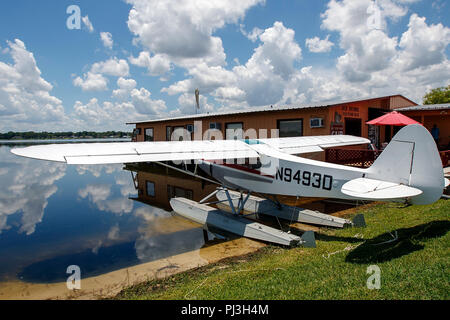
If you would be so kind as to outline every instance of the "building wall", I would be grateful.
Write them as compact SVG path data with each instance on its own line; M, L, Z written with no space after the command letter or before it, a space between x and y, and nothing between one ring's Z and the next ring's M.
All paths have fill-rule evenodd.
M248 138L272 138L271 129L277 129L278 120L303 119L303 135L307 136L316 135L325 135L330 134L330 123L331 119L328 108L317 108L313 109L288 111L276 111L252 113L235 115L229 115L195 119L172 120L154 123L143 123L137 124L136 128L141 128L141 134L137 137L137 141L144 141L144 133L146 128L154 128L154 141L166 141L166 126L174 127L185 126L189 124L194 124L194 122L201 123L202 135L205 139L207 136L206 132L209 128L210 122L217 122L221 123L221 134L225 137L227 123L242 123L244 132L252 134L251 129L255 129L256 137L251 136ZM310 128L309 120L315 117L320 117L324 119L325 126L322 128ZM259 129L267 129L267 136L260 135Z
M369 108L373 108L382 111L388 111L400 107L415 105L415 103L401 96L391 96L372 99L356 101L334 105L326 107L289 110L279 110L249 113L243 114L234 114L211 117L206 117L195 119L190 119L168 120L160 122L139 123L135 126L141 129L141 134L137 136L137 141L144 141L144 136L145 128L154 128L154 141L166 141L166 126L177 127L192 124L196 121L201 124L202 130L202 136L206 139L205 133L209 128L210 122L218 122L222 124L221 133L225 139L226 128L226 124L238 122L242 123L244 132L250 129L255 129L256 133L256 137L251 136L246 138L268 138L272 137L270 131L277 128L277 120L303 119L303 136L328 135L332 133L332 126L339 118L345 134L350 129L345 127L345 119L360 119L361 123L361 136L368 138L368 125L365 124L369 120ZM324 128L310 128L310 119L315 117L324 118ZM379 128L379 139L380 143L385 141L384 128ZM267 129L267 136L262 136L258 133L260 129Z
M450 110L418 110L416 111L402 111L402 115L403 114L415 120L420 122L430 131L434 124L436 124L440 131L440 135L439 144L443 149L450 149Z
M397 95L399 96L394 96L390 97L390 101L391 109L396 109L398 108L412 106L417 104L406 98L402 96Z
M217 185L203 182L189 177L187 178L178 173L174 175L172 170L164 168L162 169L166 169L166 174L139 171L137 175L137 180L139 192L139 200L146 203L150 203L155 206L167 210L171 210L169 199L173 197L168 192L168 187L179 188L191 192L192 200L199 201L206 196L211 193L216 189ZM149 196L147 190L147 181L154 184L154 196Z

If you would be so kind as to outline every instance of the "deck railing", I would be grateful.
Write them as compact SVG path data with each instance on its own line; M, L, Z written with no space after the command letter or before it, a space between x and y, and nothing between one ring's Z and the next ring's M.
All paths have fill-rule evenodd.
M325 150L325 161L327 162L346 165L354 166L364 168L370 167L377 158L381 153L383 151L377 150L353 149L334 148L330 148ZM443 167L446 167L450 165L450 150L446 150L444 151L440 151L440 155L442 162Z
M325 157L326 162L354 166L364 168L370 167L382 151L374 150L356 149L330 148L325 150Z
M444 151L440 151L441 160L442 160L443 167L446 167L450 165L450 150L446 150Z

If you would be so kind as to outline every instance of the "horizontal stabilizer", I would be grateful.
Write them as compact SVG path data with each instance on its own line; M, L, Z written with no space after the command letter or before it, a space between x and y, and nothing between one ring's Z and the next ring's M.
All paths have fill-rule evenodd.
M399 199L413 197L422 194L421 190L401 184L366 178L357 178L346 183L342 186L341 191L343 193L350 196L360 198L376 200Z

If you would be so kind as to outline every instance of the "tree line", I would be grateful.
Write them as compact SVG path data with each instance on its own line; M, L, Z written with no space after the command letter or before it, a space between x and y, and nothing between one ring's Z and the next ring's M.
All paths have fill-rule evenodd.
M423 100L423 104L427 105L428 104L439 104L450 103L450 85L446 86L448 87L442 87L433 89L424 96Z
M98 139L101 138L128 138L132 136L130 132L115 131L97 132L90 131L72 132L35 132L31 131L27 132L15 132L11 131L6 133L0 133L0 140L27 140L34 139L38 140L53 139L71 139L94 138Z

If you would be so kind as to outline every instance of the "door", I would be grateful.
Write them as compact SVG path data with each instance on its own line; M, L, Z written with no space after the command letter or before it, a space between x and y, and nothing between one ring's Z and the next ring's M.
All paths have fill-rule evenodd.
M345 134L348 135L356 136L361 137L362 130L361 125L362 122L361 119L357 118L345 118Z

